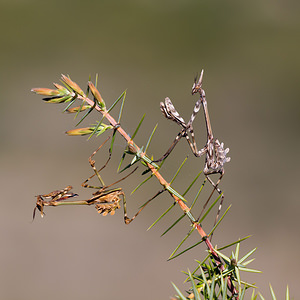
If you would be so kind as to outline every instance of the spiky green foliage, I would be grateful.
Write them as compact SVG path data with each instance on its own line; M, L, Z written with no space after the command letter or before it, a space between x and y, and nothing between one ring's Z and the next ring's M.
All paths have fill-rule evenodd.
M198 265L193 272L188 271L187 275L188 275L187 281L192 283L192 285L188 292L189 294L188 299L232 299L233 296L227 288L227 283L229 276L239 295L245 294L245 291L250 288L256 288L253 284L242 281L240 277L240 271L253 272L260 272L256 270L246 268L246 266L253 260L245 261L255 250L255 249L251 251L239 259L240 242L238 242L235 250L230 257L228 257L219 251L215 250L222 259L222 262L225 268L221 273L218 267L217 263L213 257L209 254L202 262L198 261Z

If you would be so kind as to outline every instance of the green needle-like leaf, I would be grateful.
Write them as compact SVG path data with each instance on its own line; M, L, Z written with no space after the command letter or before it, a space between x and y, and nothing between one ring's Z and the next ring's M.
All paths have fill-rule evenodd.
M80 112L84 111L83 110L84 105L85 101L82 101L82 102L75 115L74 119L76 119ZM92 107L90 106L86 106L86 108L90 109ZM68 111L70 110L69 108Z
M117 170L118 174L120 171L120 169L125 158L126 154L126 152L124 152L122 156L119 164Z
M243 300L244 299L246 288L246 286L244 286L240 294L240 298L238 299Z
M224 254L219 251L220 250L215 249L214 250L219 256L223 258L223 260L227 263L225 264L230 265L230 263L231 259Z
M169 260L172 260L178 257L184 253L192 249L200 244L204 242L203 238L202 240L187 248L181 252L176 255L175 255L171 258L167 259Z
M255 290L252 291L251 300L255 300L257 297L255 295ZM245 285L243 291L245 291L246 287Z
M88 140L91 138L92 138L92 136L99 130L100 124L101 126L103 119L104 121L104 116L102 116L101 120L98 122L97 120L98 123L96 127L95 126L94 130L89 137Z
M96 106L96 100L94 100L94 104L93 105L84 115L81 119L76 125L77 126L92 112Z
M209 295L210 293L210 288L208 283L204 272L201 266L199 268L201 272L202 276L202 278L206 286L207 292Z
M205 183L206 183L207 179L205 179L203 183L197 193L190 207L190 209L191 211L194 206L197 200L198 199L201 192L203 188ZM185 196L185 195L187 191L187 189L185 193L183 193L183 196Z
M89 95L90 91L90 87L91 86L87 85L86 94L87 98ZM98 74L96 74L96 78L95 85L97 88L97 80ZM89 75L88 83L89 82L91 81L91 75Z
M241 282L239 268L237 267L235 267L235 272L238 283L239 295L241 292Z
M146 169L142 172L142 175L144 175L152 171L148 168ZM142 164L146 167L147 167L147 164L143 161L141 161Z
M270 283L270 289L272 297L273 300L277 300L276 296L275 295L274 291Z
M236 261L237 261L234 253L232 251L231 258L232 259Z
M259 292L259 297L260 295L261 300L265 300L265 299Z
M171 283L176 291L181 300L186 300L187 299L181 292L174 283L171 282Z
M243 266L246 266L255 260L255 258L254 258L252 259L251 259L243 263Z
M144 114L141 119L138 125L133 134L131 138L133 140L141 126L142 123L145 117L145 114Z
M242 263L250 256L255 252L257 248L255 248L249 252L241 258L241 259L237 262Z
M212 209L216 204L219 200L222 195L222 194L217 197L217 198L211 205L207 210L205 214L203 216L199 221L199 223L202 223L203 221L210 212Z
M231 266L229 267L225 270L224 269L223 275L226 276L232 275L230 274L234 272L234 267Z
M187 160L188 157L187 156L181 164L177 171L170 182L171 185L175 179L183 166Z
M197 260L195 260L198 264L198 265L192 273L193 276L199 268L199 266L204 265L205 261L210 258L211 254L209 253L203 260L202 262ZM188 279L188 278L184 281L186 282Z
M185 196L194 184L199 177L203 171L201 170L196 176L192 182L188 187L184 193L181 195ZM203 187L205 182L206 182L207 179L205 179L204 183L203 183L199 192L200 194L200 190L201 191Z
M170 227L167 227L169 228L165 230L161 235L161 237L167 233L169 231L181 220L185 217L185 214L184 214L178 218Z
M120 171L118 172L121 173L123 172L132 166L132 163L130 163L126 166Z
M253 269L245 268L246 267L239 266L239 270L242 271L253 273L262 273L262 271Z
M289 292L289 288L287 284L286 295L286 300L289 300L290 299Z
M210 296L209 300L213 300L214 296L215 282L215 277L213 277L212 279L211 288L210 286L211 291L210 292Z
M96 89L98 85L98 81L99 75L100 74L96 73L95 78L95 85ZM89 80L90 82L90 79Z
M168 259L169 261L177 251L186 240L192 233L195 229L195 227L192 227L192 228L188 233L179 244L172 253Z
M232 246L245 240L249 238L250 237L251 237L251 235L246 237L241 239L240 239L232 243L222 247L218 248L219 252L221 250L223 250Z
M42 99L48 103L63 103L71 101L74 97L71 95L65 95L67 96L59 97L50 97L44 98ZM76 95L75 98L76 100Z
M222 300L225 300L227 297L226 298L227 294L227 289L226 276L225 279L222 273L221 274L221 279L222 295L223 295Z
M102 125L100 125L98 130L96 134L98 136L105 132L105 131L109 129L113 129L114 128L110 125L107 125L102 123Z
M147 229L147 231L149 230L160 220L176 205L176 202L174 202L159 218L153 222L151 226Z
M118 98L111 106L108 110L107 112L109 113L115 106L124 96L125 94L126 96L126 89Z
M116 134L116 130L114 130L112 137L111 144L109 150L110 155L113 151L113 147L115 139Z
M158 124L157 123L153 130L149 138L145 147L145 152L144 150L145 154L147 151L153 136L157 128Z
M234 257L236 260L237 262L238 260L240 247L240 243L238 243L236 247L236 249Z
M131 195L137 190L145 183L153 177L153 174L151 174L151 175L141 182L131 193Z
M189 270L188 271L189 277L192 284L192 287L195 299L194 297L194 299L197 300L201 300L199 292L196 285L193 277Z
M230 205L222 216L219 220L215 225L211 231L210 232L208 236L211 236L212 234L221 222L231 207L231 205Z
M68 100L64 102L70 101L70 103L64 108L63 112L67 111L73 104L76 100L77 98L76 94L74 97L69 100Z
M125 101L126 95L126 89L124 92L124 96L122 101L119 113L118 122L117 120L118 124L119 124L121 120L123 109Z
M252 288L257 289L257 286L254 285L246 282L242 280L241 279L241 284L246 286L248 289L249 287Z

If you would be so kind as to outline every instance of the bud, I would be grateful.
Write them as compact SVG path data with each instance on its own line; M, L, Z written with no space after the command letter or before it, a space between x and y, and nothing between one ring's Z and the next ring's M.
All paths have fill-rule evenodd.
M60 91L65 94L69 94L70 93L68 89L67 89L63 86L56 83L53 83L54 86Z
M67 131L66 134L68 134L70 136L79 136L91 134L94 130L94 128L92 127L85 127L83 128L79 128Z
M89 127L79 128L67 131L66 134L70 135L71 136L76 136L92 134L95 131L96 136L98 136L105 132L106 130L114 128L112 127L114 126L101 123L100 125Z
M87 109L91 108L91 106L89 105L82 105L84 106L80 106L67 109L67 112L71 113L75 113L79 112L84 111Z
M46 88L34 88L32 89L31 90L31 91L36 93L37 94L47 96L62 96L61 92L59 90L55 90Z
M84 93L79 86L68 77L62 74L62 78L63 82L67 85L78 94L84 97L85 97L85 94Z
M101 108L104 109L105 107L105 103L101 96L99 92L92 82L89 81L88 84L91 91L94 97L98 102Z

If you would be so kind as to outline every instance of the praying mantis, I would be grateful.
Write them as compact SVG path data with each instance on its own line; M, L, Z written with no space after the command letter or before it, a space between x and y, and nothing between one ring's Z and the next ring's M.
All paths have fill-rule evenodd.
M192 95L199 94L200 97L195 104L192 114L188 123L180 116L170 99L167 97L164 102L160 102L160 108L165 117L173 121L182 128L165 154L159 159L154 162L158 162L167 158L181 138L184 137L187 141L193 154L197 157L205 156L205 165L203 171L204 174L213 187L213 190L203 207L203 209L198 218L199 220L215 190L221 195L220 203L215 223L219 216L223 202L224 196L222 192L218 187L219 184L224 174L224 164L230 161L230 157L225 156L229 153L229 148L224 149L224 144L219 142L219 140L214 138L210 121L205 93L204 89L202 87L204 69L202 70L199 79L195 78L191 91ZM203 108L206 126L207 140L205 146L198 151L193 128L193 122L197 114L200 110L202 105ZM220 175L216 183L209 177L213 174L220 174ZM191 138L188 136L190 132Z

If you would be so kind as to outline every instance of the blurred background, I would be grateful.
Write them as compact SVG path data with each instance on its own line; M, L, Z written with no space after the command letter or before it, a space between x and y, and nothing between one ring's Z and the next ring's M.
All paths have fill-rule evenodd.
M138 145L145 145L154 125L159 124L148 153L156 158L160 157L170 145L179 130L178 126L163 118L158 103L168 96L185 119L189 118L197 98L191 96L190 91L195 75L204 68L204 83L214 135L229 147L232 161L225 166L226 173L220 187L225 193L224 209L233 204L229 212L214 236L213 243L220 247L248 235L253 236L241 244L241 255L256 247L255 260L249 267L260 269L264 274L243 276L257 285L265 297L269 298L270 281L279 299L283 298L287 283L295 298L299 282L300 263L297 255L300 251L299 228L299 136L300 2L291 0L241 1L178 0L158 1L137 0L125 1L58 1L2 0L0 6L1 56L0 86L1 90L0 130L1 142L1 201L0 294L2 299L10 300L17 299L140 299L166 299L175 294L171 281L183 290L190 286L182 283L186 276L180 272L196 268L195 259L201 260L205 254L205 245L200 246L174 260L167 262L169 255L189 230L188 222L183 222L161 239L160 234L181 214L178 207L151 230L146 230L152 223L173 201L166 193L156 199L131 225L124 225L121 209L115 216L100 217L92 207L72 207L46 208L46 217L42 220L39 215L32 223L32 214L37 194L42 194L71 185L82 200L91 193L80 187L81 182L92 174L87 158L100 144L103 138L69 137L63 133L75 126L73 115L62 115L63 106L44 103L40 98L29 91L34 87L51 87L53 82L59 82L61 73L68 74L84 89L90 75L100 74L98 86L105 101L110 104L127 88L127 95L122 121L123 128L132 134L144 112L147 116L136 140ZM181 193L204 166L204 159L194 158L186 142L181 141L162 169L163 176L169 181L187 154L188 161L173 186ZM131 197L130 192L140 181L141 167L134 175L118 185L125 189L130 215L161 188L154 179ZM120 177L115 174L120 156L126 145L122 138L117 138L113 159L102 175L106 183L111 183ZM199 147L206 143L202 110L195 123ZM103 149L96 158L98 165L104 162L108 151ZM92 123L100 117L93 114L85 124ZM204 229L209 233L214 217L205 225ZM203 176L198 182L197 189L203 181ZM112 114L118 116L118 108Z

